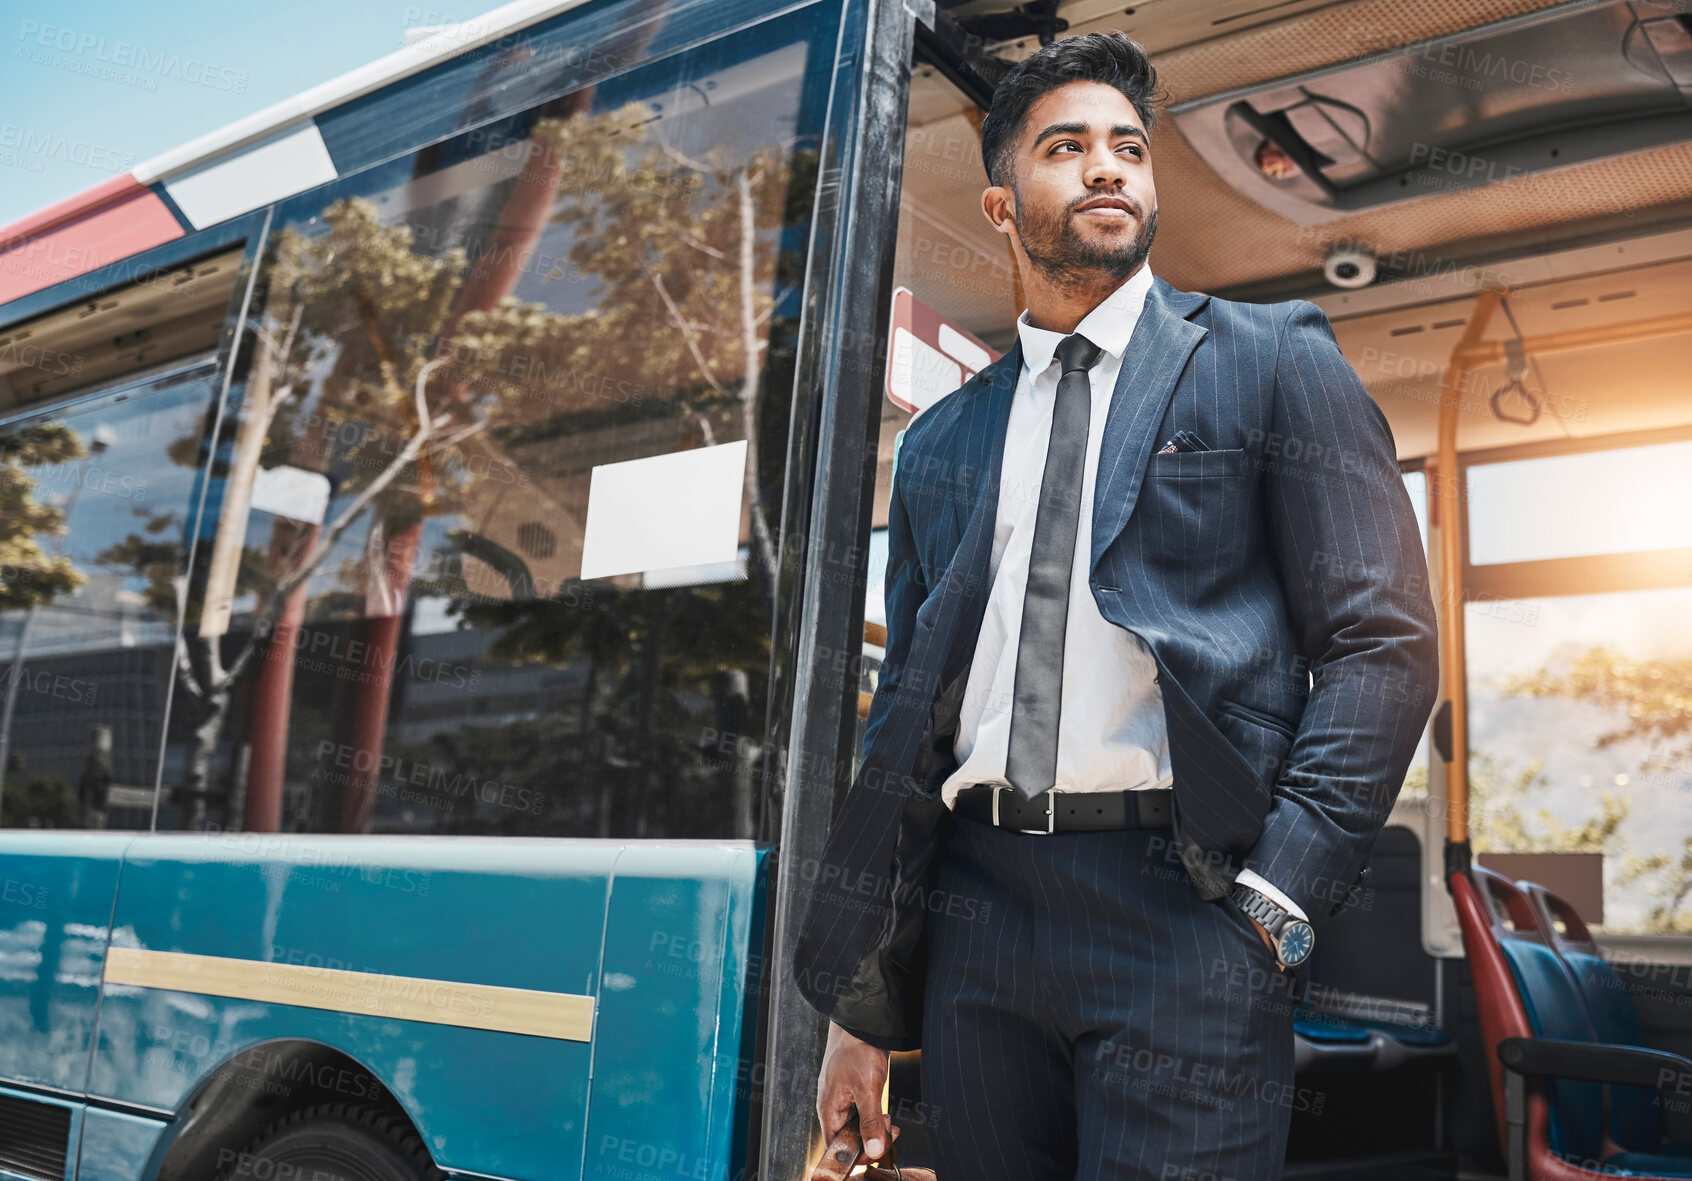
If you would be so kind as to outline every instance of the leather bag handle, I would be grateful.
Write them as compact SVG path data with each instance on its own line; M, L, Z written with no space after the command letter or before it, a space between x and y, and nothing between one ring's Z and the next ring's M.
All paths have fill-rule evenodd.
M855 1104L851 1116L826 1147L811 1176L810 1181L846 1181L864 1155ZM896 1143L890 1143L879 1163L868 1165L866 1172L856 1175L852 1181L937 1181L932 1170L918 1168L903 1168L898 1164Z

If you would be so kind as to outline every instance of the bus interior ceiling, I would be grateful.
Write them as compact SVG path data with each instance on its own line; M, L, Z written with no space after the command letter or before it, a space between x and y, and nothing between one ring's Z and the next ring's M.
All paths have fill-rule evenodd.
M1677 232L1692 215L1692 144L1672 143L1611 157L1587 147L1584 162L1542 169L1517 165L1507 144L1493 157L1438 144L1465 144L1460 126L1410 132L1408 188L1419 195L1301 222L1254 199L1229 180L1238 162L1211 144L1208 156L1186 133L1213 96L1278 96L1277 79L1313 74L1300 92L1369 88L1383 110L1367 111L1379 124L1393 97L1379 92L1451 59L1470 71L1445 85L1468 92L1476 120L1496 119L1493 106L1510 103L1542 121L1567 116L1575 36L1594 31L1550 18L1568 8L1596 9L1631 44L1626 28L1659 14L1623 4L1582 5L1482 2L1391 7L1377 2L1277 4L1156 0L1131 7L1073 0L1055 6L1068 34L1122 29L1147 46L1170 101L1152 136L1160 215L1152 269L1178 288L1247 300L1311 298L1330 315L1339 343L1392 424L1402 461L1434 454L1442 377L1484 286L1508 289L1505 307L1485 327L1485 341L1590 331L1594 342L1531 355L1527 389L1540 393L1541 411L1530 425L1533 408L1506 392L1495 414L1492 393L1511 384L1506 358L1475 367L1462 382L1458 444L1465 451L1692 426L1692 403L1682 392L1687 337L1679 331L1630 332L1632 325L1692 313L1692 232ZM1001 351L1012 342L1017 293L1009 245L980 215L979 109L932 64L919 61L912 76L895 279L949 322ZM1002 61L1019 59L1038 49L1037 17L998 0L970 0L941 10ZM1376 258L1379 277L1373 286L1347 291L1325 280L1322 268L1330 250L1361 250ZM909 416L889 403L884 407L883 478L890 474L892 438ZM1486 65L1495 58L1507 72L1521 62L1550 83L1515 87ZM1616 117L1617 83L1583 105L1594 120ZM1347 65L1385 57L1383 76L1346 82ZM1664 49L1659 56L1684 87L1692 75ZM1674 29L1692 53L1687 17ZM1538 125L1519 114L1516 131ZM1490 26L1501 32L1465 43Z

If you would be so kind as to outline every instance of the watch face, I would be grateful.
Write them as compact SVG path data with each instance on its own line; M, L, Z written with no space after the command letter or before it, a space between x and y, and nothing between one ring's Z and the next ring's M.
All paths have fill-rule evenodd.
M1308 958L1314 947L1314 930L1308 923L1294 920L1284 928L1278 942L1279 960L1288 967L1296 966Z

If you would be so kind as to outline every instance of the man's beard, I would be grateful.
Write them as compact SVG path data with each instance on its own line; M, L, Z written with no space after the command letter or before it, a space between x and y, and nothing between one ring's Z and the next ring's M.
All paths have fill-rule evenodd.
M1149 219L1143 217L1143 207L1131 197L1121 194L1132 205L1141 225L1131 243L1097 246L1084 241L1072 221L1076 207L1101 195L1090 192L1073 200L1063 211L1049 214L1032 208L1017 223L1018 234L1031 264L1053 286L1066 291L1084 290L1107 282L1118 285L1139 268L1148 256L1156 231L1158 211L1154 209ZM1016 204L1019 212L1024 208L1019 196Z

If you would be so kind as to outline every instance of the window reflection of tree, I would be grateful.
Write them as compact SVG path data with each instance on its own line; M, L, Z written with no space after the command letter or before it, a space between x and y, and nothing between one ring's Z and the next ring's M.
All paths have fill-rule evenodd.
M283 230L268 256L266 316L252 327L253 356L201 618L182 634L176 694L195 732L181 795L189 828L215 820L267 831L283 827L283 763L311 764L301 725L291 727L293 639L304 621L344 620L364 653L335 736L356 753L338 784L312 783L311 816L291 817L288 826L363 832L372 827L395 669L413 590L448 595L461 623L496 635L489 659L586 668L577 711L485 728L472 725L385 753L476 780L519 783L540 790L545 808L441 809L437 826L589 833L752 831L750 702L762 700L775 588L785 405L760 434L759 389L784 278L797 277L798 259L777 260L781 228L807 212L787 199L794 159L770 148L739 160L690 155L662 141L638 104L605 115L541 119L491 232L463 247L431 252L407 224L385 224L368 200L341 200L324 213L319 231ZM578 582L588 473L594 463L749 438L744 527L749 581L642 591L636 578ZM249 537L246 500L258 470L283 464L327 474L336 491L322 524L276 519L269 539ZM547 224L569 230L569 261L544 280L597 283L595 306L569 315L510 295ZM214 818L213 764L244 677L251 710L247 778ZM727 783L733 816L719 792L686 817L677 798L701 780ZM519 543L537 511L558 541L549 556ZM456 522L441 553L421 553L428 521ZM349 561L335 543L363 531L362 555ZM707 721L681 703L690 692L711 704ZM232 622L236 600L255 595L250 620ZM313 431L325 423L357 424L353 431Z
M0 441L0 482L9 501L3 580L10 648L0 689L0 754L8 771L0 792L6 826L145 828L151 817L177 602L176 583L184 568L183 510L193 479L192 471L172 475L168 458L147 441L189 435L182 460L190 470L212 391L206 368L197 366L63 406L49 420L15 425ZM130 517L146 522L145 531L112 544L113 529Z
M61 543L82 481L77 479L63 508L44 502L38 494L39 482L32 473L90 459L90 449L75 430L61 422L40 422L0 436L0 610L20 612L4 682L0 684L0 828L24 825L67 827L94 823L87 807L79 805L68 782L56 774L13 778L12 773L24 769L13 753L11 738L17 698L27 665L29 642L38 611L85 584L87 578L62 551Z

